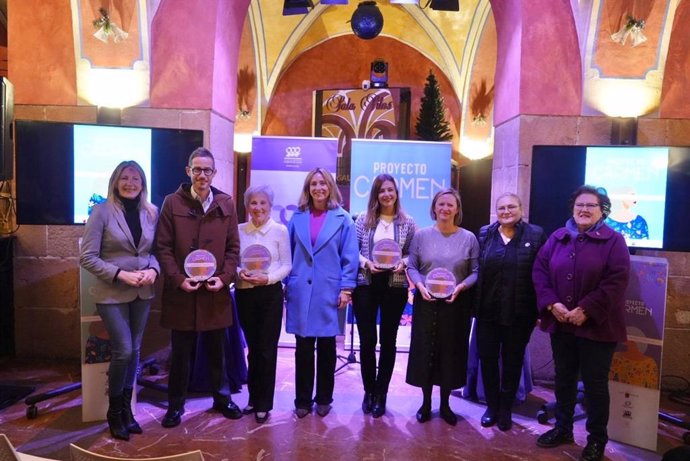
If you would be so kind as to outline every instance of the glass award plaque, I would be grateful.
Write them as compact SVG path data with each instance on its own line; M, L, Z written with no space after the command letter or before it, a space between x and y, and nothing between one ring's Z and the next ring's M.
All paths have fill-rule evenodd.
M450 297L454 292L456 285L456 281L452 272L444 268L436 268L431 270L426 277L425 286L430 295L439 299L445 299Z
M249 246L242 252L240 260L240 267L250 273L254 272L267 273L272 261L270 250L265 246L258 244L254 244Z
M391 239L382 239L375 243L372 249L372 260L375 266L380 269L391 269L397 266L402 257L402 252L398 243Z
M197 249L188 254L184 262L184 270L188 277L197 283L204 282L214 275L217 266L215 257L211 252L201 249Z

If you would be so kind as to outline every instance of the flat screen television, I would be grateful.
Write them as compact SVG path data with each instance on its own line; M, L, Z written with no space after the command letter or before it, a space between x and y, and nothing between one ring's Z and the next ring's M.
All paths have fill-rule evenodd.
M188 180L184 170L189 154L203 143L203 131L189 130L80 124L16 120L16 174L17 224L56 225L85 224L91 206L106 198L109 178L116 165L125 160L135 160L141 165L148 178L150 201L160 207L165 196L175 191L179 184Z
M606 223L623 234L629 247L636 248L662 249L668 251L690 251L690 235L685 230L690 211L690 147L649 146L533 146L530 203L530 222L540 225L549 233L562 226L571 215L568 205L569 196L579 185L586 184L604 188L612 201L612 211Z

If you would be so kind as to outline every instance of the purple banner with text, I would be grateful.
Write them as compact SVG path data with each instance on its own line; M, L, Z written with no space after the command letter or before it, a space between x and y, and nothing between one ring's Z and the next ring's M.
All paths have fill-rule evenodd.
M655 451L657 444L657 427L660 391L660 378L666 304L668 271L668 263L666 259L653 257L631 256L631 268L630 279L626 294L626 325L628 338L626 342L619 344L614 354L609 376L611 401L610 408L609 435L612 439Z
M250 184L255 185L265 184L271 186L275 196L273 205L272 214L273 219L286 225L296 208L305 178L308 172L317 167L321 167L335 175L337 148L337 140L330 138L322 138L255 136L252 143L252 150Z

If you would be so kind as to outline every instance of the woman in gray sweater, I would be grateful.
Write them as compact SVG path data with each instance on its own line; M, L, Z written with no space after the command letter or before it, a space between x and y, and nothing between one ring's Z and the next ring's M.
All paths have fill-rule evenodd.
M451 390L459 388L465 384L471 312L471 303L467 291L477 280L479 245L473 233L459 227L462 217L461 199L454 189L445 189L435 194L431 206L431 216L436 222L433 226L419 230L412 240L408 264L408 274L417 289L414 297L412 333L406 380L408 384L423 388L423 402L416 415L417 420L421 423L428 421L431 415L431 394L433 385L439 385L441 394L440 415L444 421L451 425L457 424L457 417L448 404ZM431 271L444 268L454 276L452 291L446 299L439 299L430 293L427 277Z

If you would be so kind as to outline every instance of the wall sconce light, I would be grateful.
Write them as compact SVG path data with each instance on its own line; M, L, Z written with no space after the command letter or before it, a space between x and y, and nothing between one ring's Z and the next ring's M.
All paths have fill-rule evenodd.
M283 16L292 15L298 15L307 14L310 9L314 7L312 0L284 0Z
M479 139L462 136L460 143L459 149L462 155L472 160L482 159L492 155L494 147L492 138L483 139Z
M371 72L370 77L371 87L376 88L388 88L388 63L381 59L375 59L371 64Z
M126 40L128 37L128 33L121 29L116 23L112 22L106 9L101 7L99 9L100 17L93 20L92 24L98 30L92 35L99 40L105 43L108 43L109 38L112 37L114 42L117 43Z
M642 33L646 23L644 19L636 19L629 15L627 17L627 22L623 25L619 31L611 35L612 41L625 45L628 38L631 38L631 44L633 48L647 41L647 37Z
M375 1L364 1L359 3L351 18L351 26L354 33L359 38L367 40L375 38L382 30L384 22L382 13L379 10Z
M253 133L240 133L236 132L234 135L234 143L233 151L243 154L247 154L252 152L253 137Z

